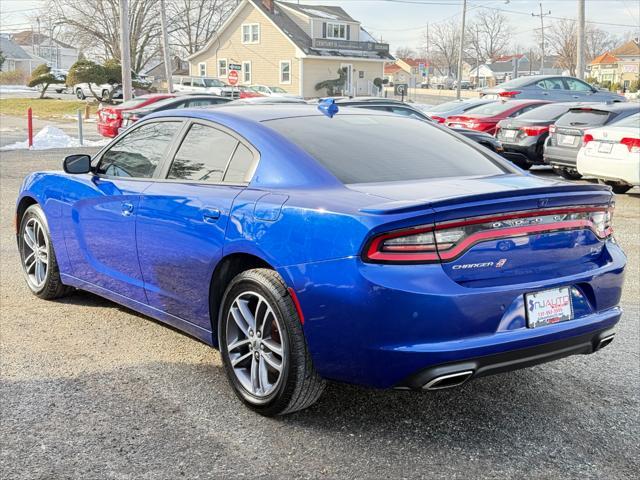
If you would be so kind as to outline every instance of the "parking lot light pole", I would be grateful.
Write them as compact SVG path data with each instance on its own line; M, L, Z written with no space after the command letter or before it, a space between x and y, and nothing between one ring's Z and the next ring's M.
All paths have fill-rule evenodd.
M165 4L165 0L160 0L161 17L162 39L163 53L165 69L165 73L167 80L167 85L168 93L173 93L172 74L172 67L170 57L168 35L166 16Z
M459 55L457 66L457 74L456 97L459 100L461 97L461 87L462 73L463 57L464 47L465 27L467 4L467 0L463 0L463 6L461 26L460 36Z
M577 38L576 67L576 77L580 79L584 79L585 63L584 59L585 31L585 0L578 0Z
M120 14L120 41L121 59L122 77L123 101L131 100L132 95L131 63L130 54L130 38L129 25L128 4L128 0L119 0Z

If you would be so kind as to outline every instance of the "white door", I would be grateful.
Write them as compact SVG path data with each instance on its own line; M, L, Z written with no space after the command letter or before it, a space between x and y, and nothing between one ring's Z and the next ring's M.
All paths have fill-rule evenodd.
M351 95L352 93L353 79L353 69L352 64L341 64L341 68L345 68L347 69L347 73L345 85L345 92L347 95Z

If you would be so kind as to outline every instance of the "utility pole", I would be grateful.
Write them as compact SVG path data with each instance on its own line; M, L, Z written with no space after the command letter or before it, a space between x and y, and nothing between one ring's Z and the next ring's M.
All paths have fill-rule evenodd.
M162 39L163 51L165 70L165 74L167 79L167 83L168 93L173 93L172 76L172 67L170 58L168 36L166 16L165 5L165 0L160 0L161 16Z
M131 100L132 95L131 63L130 54L130 42L129 25L128 4L128 0L119 0L120 14L120 41L121 59L122 77L123 101Z
M585 64L584 54L585 36L585 0L578 0L577 29L577 46L576 69L576 74L577 78L582 79L584 78Z
M430 88L430 70L431 66L430 55L430 43L429 28L429 24L427 21L426 28L426 66L426 80L427 88Z
M480 49L479 32L479 28L477 24L476 25L476 42L477 48L476 52L477 56L476 61L476 88L479 87L479 78L480 56Z
M536 14L532 13L531 15L534 17L539 17L541 22L541 61L540 74L544 74L545 49L544 21L545 16L551 15L550 9L547 13L543 13L542 7L542 3L540 3L540 13Z
M459 100L461 97L461 89L462 73L463 57L464 47L465 27L467 4L467 0L463 0L463 8L461 26L460 36L459 55L457 69L457 74L456 97Z

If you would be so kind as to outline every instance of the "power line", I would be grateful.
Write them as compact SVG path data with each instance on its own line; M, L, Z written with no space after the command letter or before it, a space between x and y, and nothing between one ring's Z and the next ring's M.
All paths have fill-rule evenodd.
M534 17L539 17L541 24L541 64L540 73L544 75L545 46L544 23L544 17L552 15L550 9L547 13L543 13L542 2L539 5L540 10L540 14L530 13Z

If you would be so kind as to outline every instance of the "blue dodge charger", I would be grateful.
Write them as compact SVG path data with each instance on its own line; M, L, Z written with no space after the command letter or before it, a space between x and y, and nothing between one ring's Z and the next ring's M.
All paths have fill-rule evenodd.
M92 157L79 154L64 158L64 171L38 172L26 177L17 201L16 224L19 250L27 284L36 296L51 300L77 289L90 291L173 326L219 349L231 387L246 405L263 415L280 415L308 407L320 397L327 379L381 388L433 390L458 386L473 378L524 367L570 355L593 353L611 342L621 313L619 303L626 257L612 236L613 196L608 186L568 184L530 176L482 147L441 126L394 115L321 103L319 107L307 105L248 105L168 111L146 117Z

